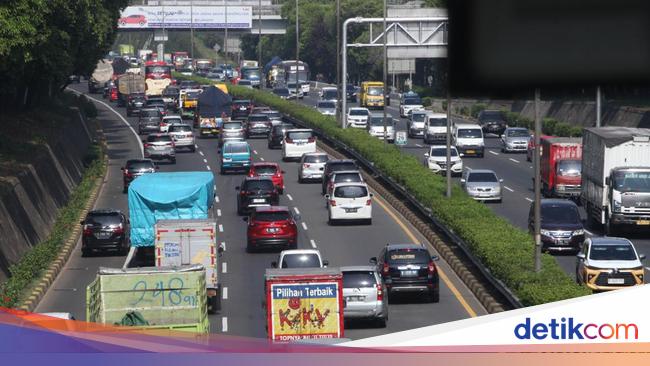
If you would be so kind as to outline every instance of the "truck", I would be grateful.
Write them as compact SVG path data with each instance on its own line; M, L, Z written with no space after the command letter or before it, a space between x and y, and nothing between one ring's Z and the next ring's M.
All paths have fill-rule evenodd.
M88 81L88 89L89 93L97 93L103 90L104 84L110 80L111 80L114 71L111 63L106 60L100 60L97 64L96 68L91 76Z
M540 139L541 153L540 167L542 188L542 193L548 197L556 197L579 198L581 190L582 141L581 138L565 137L548 137Z
M181 118L186 119L193 119L194 117L198 102L198 99L203 90L201 89L181 89L179 95L179 108L181 112Z
M603 225L607 235L613 235L623 226L632 226L646 228L650 228L650 129L644 128L616 127L602 127L598 128L584 128L582 142L583 147L582 164L582 182L580 199L587 213L587 217L591 222Z
M272 268L265 271L265 293L263 305L267 322L266 326L268 338L273 341L283 342L309 339L340 338L344 337L344 327L342 285L342 274L339 268Z
M199 134L201 137L206 136L218 136L221 130L223 123L230 120L230 116L232 99L229 95L216 86L210 86L201 93L198 100L197 107L194 118L194 127L199 129Z
M139 330L166 330L192 332L199 334L208 334L210 329L206 304L205 269L199 265L169 267L117 269L100 267L96 277L86 288L86 321L111 325L124 323L131 312L137 312L146 323L133 327Z
M117 106L126 106L129 96L135 94L144 94L145 90L145 81L144 77L140 74L132 73L127 73L122 75L117 78L116 83L118 90L118 97Z
M179 52L174 52L172 55L172 61L174 65L174 66L177 71L183 68L185 64L185 60L188 59L188 53L183 51L177 51Z
M384 83L376 81L365 81L361 83L359 102L361 107L365 107L369 109L384 109Z
M135 50L133 45L129 44L119 44L118 47L119 52L120 56L135 56Z

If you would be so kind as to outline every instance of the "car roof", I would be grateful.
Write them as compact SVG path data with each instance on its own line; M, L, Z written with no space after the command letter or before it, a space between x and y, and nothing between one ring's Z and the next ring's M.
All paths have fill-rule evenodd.
M280 252L280 256L285 255L307 254L316 254L320 256L320 251L316 249L291 249L287 250L284 250Z
M528 131L528 129L524 127L507 127L506 130L523 130Z
M272 179L270 177L260 176L255 176L251 177L244 177L244 182L251 181L263 181L261 180L267 181L271 181L272 183Z
M591 237L590 239L592 244L605 245L615 245L628 244L634 246L632 242L629 240L625 238L615 237Z
M161 111L157 108L153 107L149 107L145 108L142 108L141 111L156 111L160 112Z
M262 166L270 166L279 167L279 164L275 162L255 162L251 164L253 167Z
M491 173L496 175L496 174L493 170L485 169L472 169L468 171L469 174L474 173Z
M362 173L358 170L345 170L341 171L337 171L331 173L334 175L339 174L351 174L355 173L360 174Z
M182 119L182 117L178 115L167 115L169 116L165 116L164 115L163 120L168 119Z
M291 210L286 206L257 206L259 207L255 207L255 212L284 212L284 211L288 212Z
M130 163L144 162L148 162L152 163L154 162L150 159L130 159L126 161L127 164Z
M121 211L117 209L104 208L102 209L98 209L92 210L88 212L88 215L97 214L111 214L122 213Z
M572 206L576 206L575 202L565 199L548 199L544 198L546 199L541 199L541 205L555 205Z
M340 183L335 183L333 188L343 187L348 186L363 186L367 189L368 189L368 185L364 182L338 182Z
M376 267L371 265L357 265L355 266L343 266L339 268L342 272L365 271L369 271L376 272Z
M328 154L324 152L310 152L312 153L307 153L303 154L303 157L308 156L324 156L322 155L328 156Z
M447 115L443 113L430 113L432 112L426 113L426 111L419 111L427 114L431 117L438 118L447 118ZM415 111L412 113L416 113Z
M230 140L231 141L225 141L224 144L224 148L227 145L245 145L249 146L248 142L239 140L238 141L234 141Z
M457 129L460 128L465 128L478 129L482 128L477 124L465 123L458 123L455 125Z
M265 114L261 113L253 113L248 116L249 118L254 117L267 117L267 118L269 117Z
M286 132L313 132L313 130L311 129L292 129L288 131Z
M393 250L412 249L421 249L425 250L429 250L421 244L410 243L408 244L387 244L386 247L387 250Z

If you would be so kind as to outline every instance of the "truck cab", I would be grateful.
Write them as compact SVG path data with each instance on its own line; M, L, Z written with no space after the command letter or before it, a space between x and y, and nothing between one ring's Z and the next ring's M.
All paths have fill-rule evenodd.
M360 98L360 106L362 107L380 109L384 109L384 99L385 95L384 86L383 82L367 81L361 83Z

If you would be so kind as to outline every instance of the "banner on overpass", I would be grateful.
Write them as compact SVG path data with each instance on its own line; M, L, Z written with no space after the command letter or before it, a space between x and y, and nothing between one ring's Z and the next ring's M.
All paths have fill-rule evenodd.
M153 28L180 29L187 29L191 28L202 29L221 29L225 28L234 29L250 29L252 26L252 7L248 6L167 6L129 6L122 11L121 16L118 21L118 29L149 29Z

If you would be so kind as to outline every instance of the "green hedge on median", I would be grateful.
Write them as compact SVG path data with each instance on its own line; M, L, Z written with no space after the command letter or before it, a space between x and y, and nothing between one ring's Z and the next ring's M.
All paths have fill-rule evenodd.
M534 242L528 233L515 227L506 220L498 216L483 204L475 201L463 192L458 186L454 186L451 199L445 198L446 184L444 178L429 171L416 157L403 152L394 145L385 146L383 142L368 135L365 131L356 129L342 129L338 127L334 118L322 115L313 108L290 101L283 100L268 92L236 86L229 86L231 94L236 97L251 99L258 103L270 106L285 114L296 118L353 148L395 181L405 187L421 202L432 209L435 216L456 233L467 243L474 254L489 268L492 273L512 290L526 306L540 304L590 294L587 289L577 285L559 266L553 257L545 254L542 258L543 270L539 273L534 273ZM207 83L208 79L201 79L201 83Z

